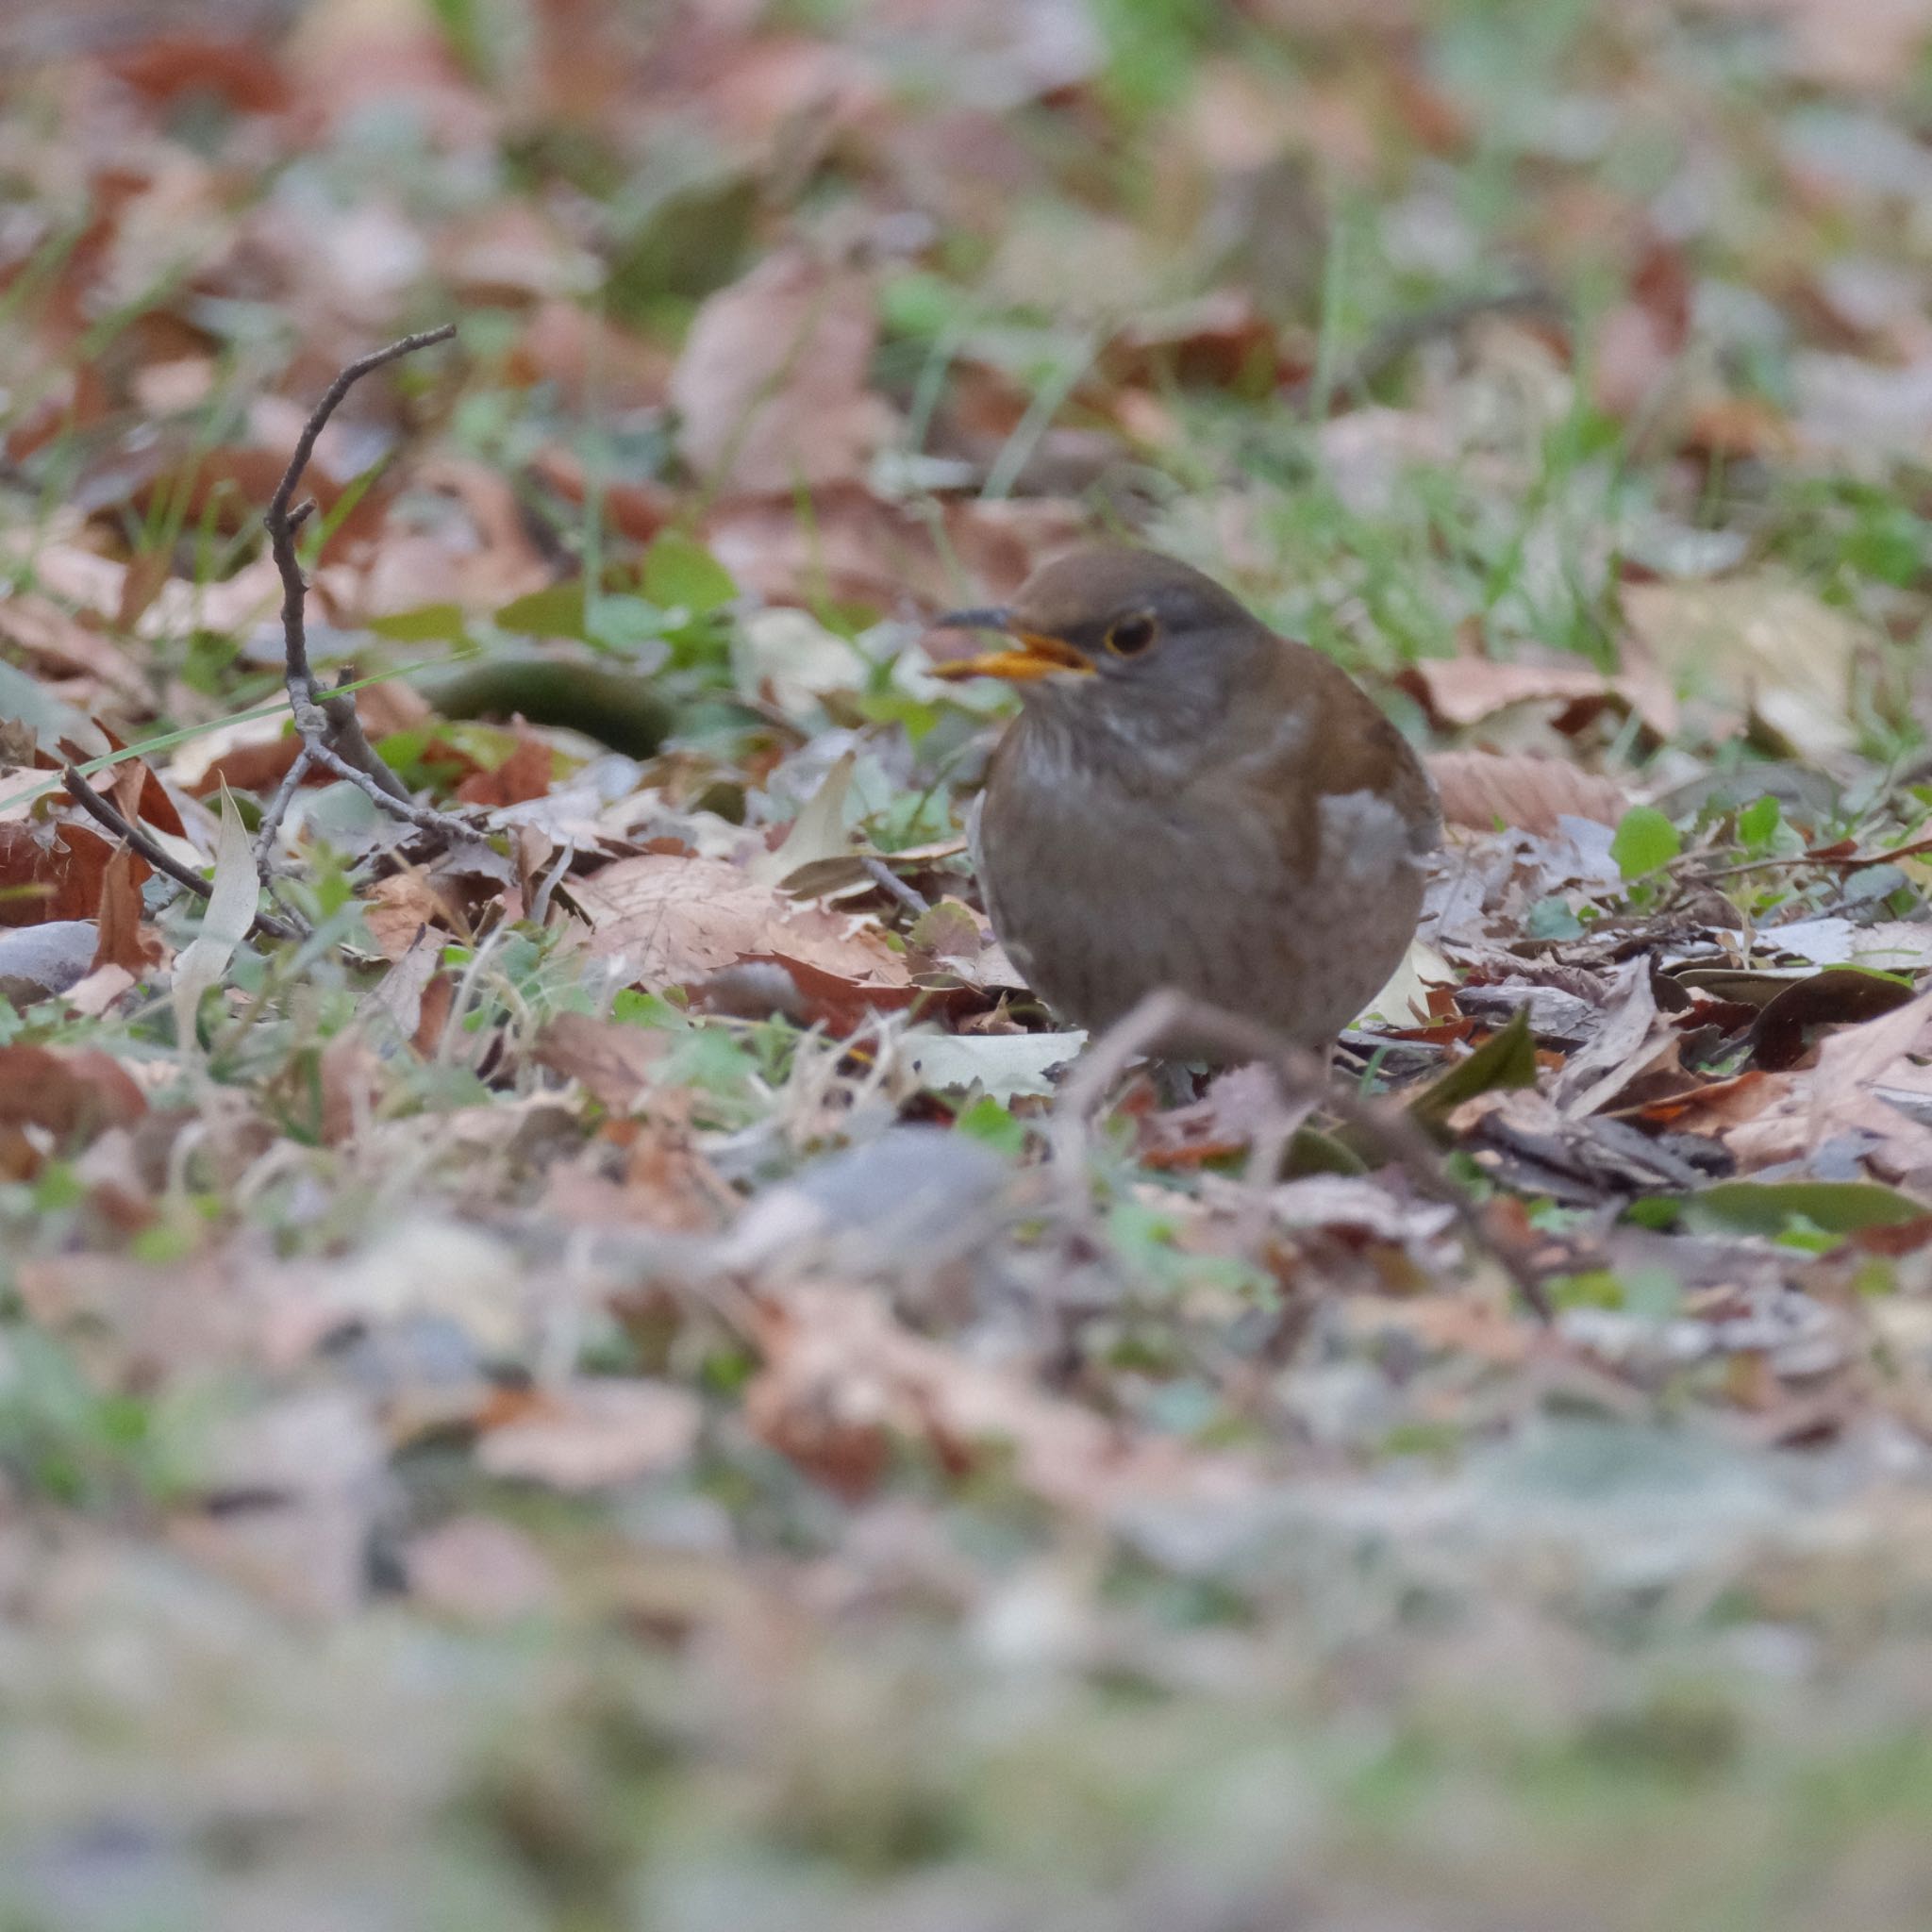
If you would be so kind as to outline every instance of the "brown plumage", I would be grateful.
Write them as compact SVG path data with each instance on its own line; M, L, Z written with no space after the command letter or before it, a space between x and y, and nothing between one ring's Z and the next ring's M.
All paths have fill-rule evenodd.
M948 675L995 675L1018 683L1024 707L994 754L974 825L974 856L996 933L1035 991L1067 1021L1102 1028L1164 986L1266 1024L1306 1047L1324 1047L1394 971L1416 926L1423 892L1423 858L1438 841L1439 816L1429 781L1402 736L1338 666L1305 644L1278 638L1209 577L1157 553L1112 547L1082 550L1041 567L1007 608L956 613L944 622L1001 629L1020 646L943 669Z

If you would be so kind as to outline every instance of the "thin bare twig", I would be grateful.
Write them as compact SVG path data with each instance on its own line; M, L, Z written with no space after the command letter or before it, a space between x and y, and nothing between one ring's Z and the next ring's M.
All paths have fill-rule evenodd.
M380 809L452 843L475 842L480 836L466 820L417 806L356 725L352 732L353 701L321 693L308 658L306 636L307 581L302 573L296 541L302 525L314 508L312 501L293 502L320 434L356 382L377 369L425 347L453 339L456 325L447 325L405 338L349 364L340 373L309 416L264 516L272 554L282 582L286 683L295 724L308 762L324 766L362 790ZM258 869L268 863L269 845L258 841ZM288 803L278 793L276 802L285 812Z
M930 910L930 905L922 894L896 874L883 858L866 855L859 862L872 881L917 919Z
M313 760L307 744L300 746L297 754L259 823L256 845L257 871L266 878L273 866L273 853L276 834L295 793Z
M195 871L175 858L144 830L92 788L77 768L70 764L63 771L63 784L71 799L107 829L112 832L156 870L170 877L204 902L210 898L212 888ZM291 927L270 915L258 913L251 930L282 940L300 937Z
M1466 1243L1495 1259L1531 1311L1547 1324L1556 1313L1543 1285L1517 1246L1488 1226L1475 1205L1450 1177L1427 1135L1400 1104L1372 1100L1334 1081L1327 1064L1258 1022L1170 991L1149 995L1090 1046L1060 1089L1048 1134L1048 1146L1062 1187L1087 1202L1086 1155L1090 1118L1131 1061L1174 1040L1268 1066L1287 1102L1318 1101L1378 1142L1422 1191L1452 1208Z

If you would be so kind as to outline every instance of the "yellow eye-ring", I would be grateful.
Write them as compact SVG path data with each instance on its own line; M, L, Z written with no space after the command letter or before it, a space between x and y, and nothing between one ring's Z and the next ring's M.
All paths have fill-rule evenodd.
M1149 612L1138 612L1118 620L1108 632L1105 642L1108 651L1116 657L1130 658L1142 654L1154 641L1157 630L1156 621Z

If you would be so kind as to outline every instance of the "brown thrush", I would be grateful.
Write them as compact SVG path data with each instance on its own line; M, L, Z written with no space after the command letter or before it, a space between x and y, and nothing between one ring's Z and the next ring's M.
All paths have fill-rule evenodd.
M1068 1022L1101 1029L1164 988L1265 1024L1302 1047L1323 1050L1392 974L1416 928L1424 889L1423 858L1437 844L1441 820L1431 785L1403 736L1340 668L1310 646L1276 636L1216 582L1174 558L1132 548L1100 546L1062 557L1038 569L1008 607L950 612L940 624L1004 632L1008 648L938 667L943 676L994 675L1018 685L1024 708L994 754L972 827L975 861L996 934L1035 991Z

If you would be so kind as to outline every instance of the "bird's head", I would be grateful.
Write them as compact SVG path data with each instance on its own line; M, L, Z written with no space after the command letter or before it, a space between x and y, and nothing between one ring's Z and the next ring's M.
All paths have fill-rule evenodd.
M1231 593L1192 567L1161 554L1124 546L1095 546L1062 555L1037 569L1008 606L960 609L939 618L937 627L995 630L1011 641L1003 649L936 666L937 675L954 680L985 675L1014 683L1026 694L1079 706L1091 701L1174 716L1223 706L1250 675L1257 658L1279 648L1276 640Z

